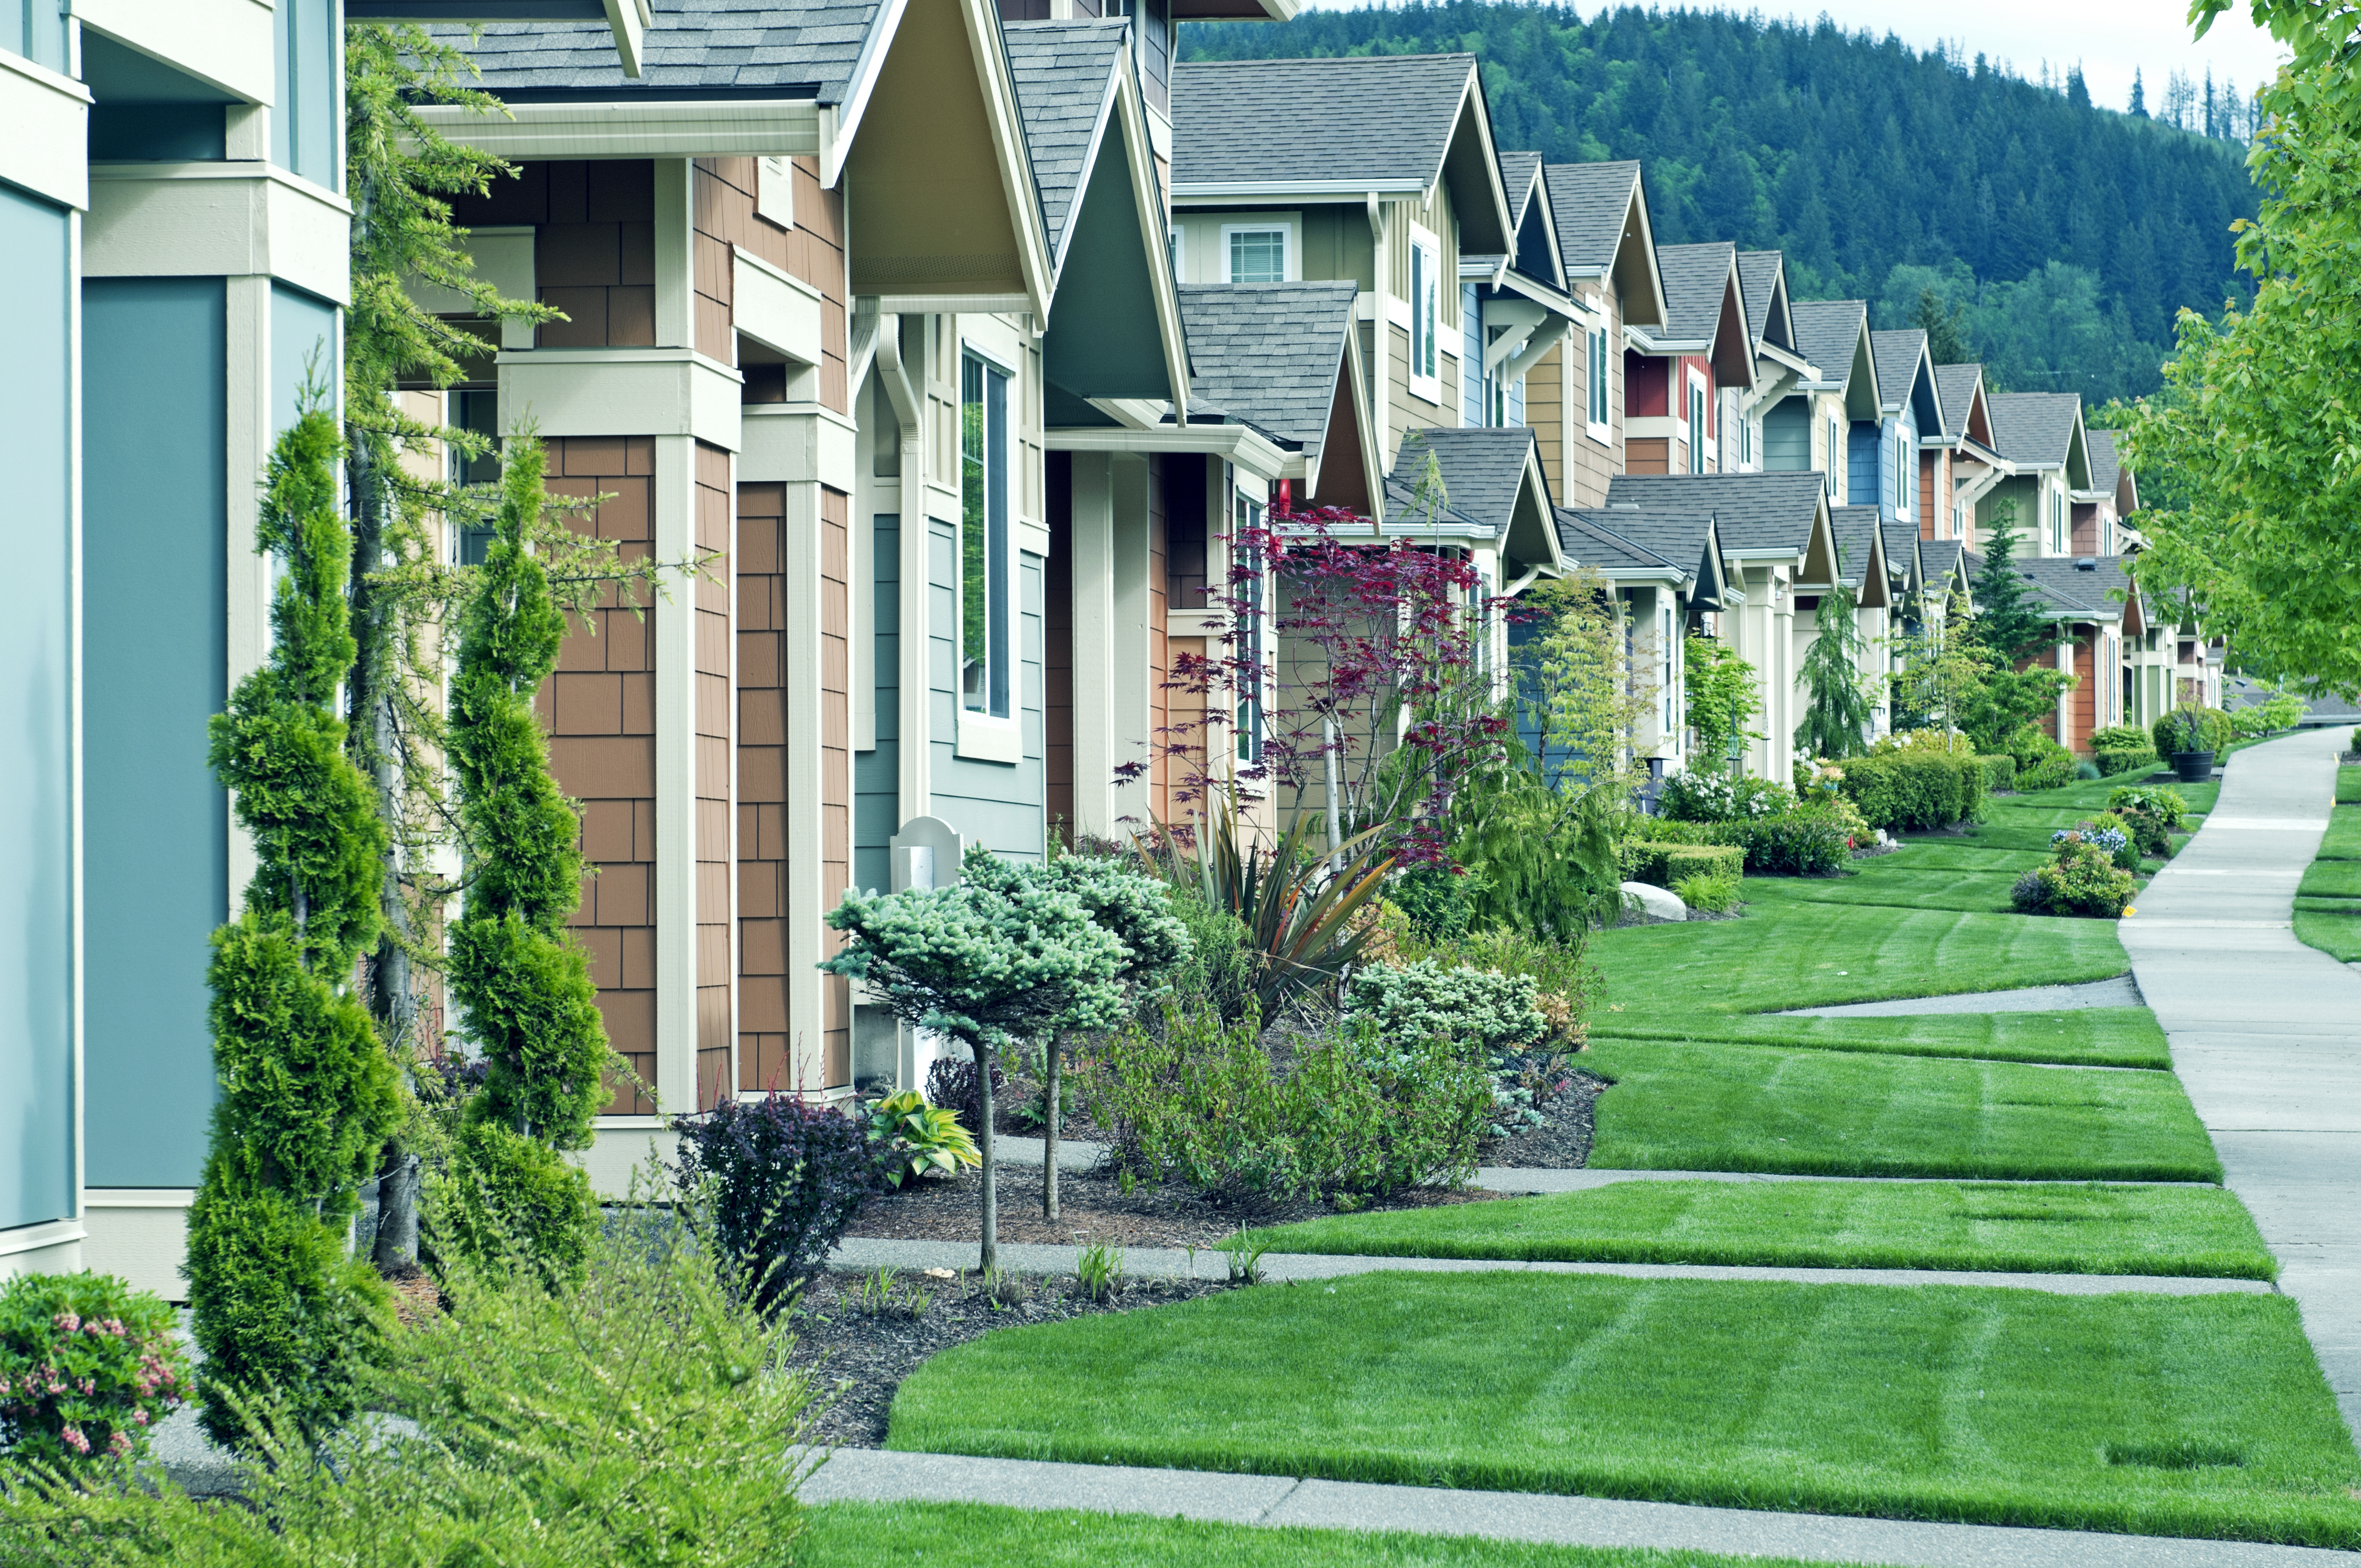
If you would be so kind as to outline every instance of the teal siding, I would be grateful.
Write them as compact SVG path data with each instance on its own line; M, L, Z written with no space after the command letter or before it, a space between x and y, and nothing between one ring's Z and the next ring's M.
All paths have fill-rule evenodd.
M282 431L292 425L300 413L302 390L308 378L315 378L328 395L328 407L335 411L339 367L337 313L333 306L307 293L274 281L271 295L271 405L275 429Z
M1043 701L1043 575L1039 557L1019 554L1019 652L1017 710L1023 731L1022 761L1013 765L958 757L955 743L957 715L952 630L955 625L953 530L939 521L931 527L929 615L929 707L934 737L933 814L960 832L964 842L978 843L1014 861L1039 860L1044 844L1045 762Z
M1765 414L1763 423L1763 466L1766 471L1804 471L1812 468L1809 399L1798 396L1783 399Z
M0 473L7 474L7 501L0 515L14 589L10 613L0 620L0 1230L67 1217L75 1212L71 961L71 278L66 211L0 184L0 294L10 305L0 341Z
M225 801L205 765L207 719L225 703L225 291L221 279L92 280L84 283L84 875L90 970L85 986L87 1183L92 1186L192 1187L201 1168L214 1084L206 1020L207 938L227 906Z
M898 517L883 513L873 518L873 602L875 750L853 754L853 879L856 886L872 891L891 890L890 840L898 828L898 789L900 528Z
M339 192L343 188L339 142L342 108L342 56L336 0L276 0L274 17L278 102L271 115L272 162L316 184Z

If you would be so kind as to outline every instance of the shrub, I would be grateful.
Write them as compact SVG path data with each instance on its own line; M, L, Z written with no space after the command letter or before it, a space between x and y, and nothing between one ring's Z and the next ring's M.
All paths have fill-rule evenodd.
M1983 770L1971 755L1913 747L1850 760L1845 765L1839 783L1844 797L1852 802L1870 827L1898 830L1926 830L1980 817L1983 794Z
M2112 791L2106 808L2120 820L2143 855L2166 859L2170 853L2169 834L2181 828L2186 801L2175 789L2153 786L2128 786Z
M767 1310L818 1269L865 1198L877 1189L877 1164L865 1126L839 1112L790 1095L773 1094L752 1099L723 1101L708 1112L674 1119L678 1135L678 1183L685 1190L702 1190L710 1208L713 1240L733 1272L750 1283L756 1305Z
M2220 709L2183 704L2159 716L2151 727L2152 744L2158 754L2168 758L2176 753L2201 751L2224 751L2236 737L2230 717Z
M1105 1037L1081 1074L1095 1116L1112 1133L1114 1157L1122 1170L1149 1180L1176 1179L1213 1196L1233 1201L1335 1192L1389 1192L1404 1187L1462 1179L1474 1167L1476 1144L1494 1099L1486 1074L1450 1045L1427 1036L1381 1042L1367 1026L1298 1039L1290 1072L1277 1069L1255 1017L1227 1025L1202 1005L1170 1005L1157 1025L1134 1024Z
M2303 701L2291 694L2280 692L2259 703L2254 703L2231 711L2229 717L2236 735L2243 738L2256 737L2293 729L2301 719L2306 709Z
M1548 1024L1548 1044L1560 1050L1579 1051L1585 1047L1589 996L1598 973L1586 959L1587 937L1560 940L1498 927L1477 932L1455 943L1433 947L1422 955L1436 960L1529 977L1536 987L1535 1006Z
M2015 760L2013 755L2005 753L1978 755L1974 760L1982 766L1984 787L1987 793L2013 790L2015 786Z
M1795 803L1792 790L1773 781L1690 769L1669 777L1659 798L1659 808L1665 817L1677 820L1717 822L1757 819L1791 809Z
M137 1455L145 1450L152 1426L186 1398L190 1370L174 1333L175 1316L166 1302L108 1274L23 1274L0 1284L0 1451L14 1462L45 1464L60 1471L77 1471L97 1457Z
M1796 808L1798 815L1823 818L1832 823L1844 834L1850 845L1855 848L1864 847L1875 842L1876 831L1853 803L1840 795L1822 794L1806 800Z
M2015 787L2021 793L2033 793L2059 786L2074 778L2077 761L2073 753L2052 739L2028 727L2011 740L2011 751L2016 763Z
M1387 886L1386 898L1401 910L1416 936L1427 941L1448 941L1465 935L1471 928L1480 899L1489 883L1481 873L1450 866L1424 865L1397 874Z
M1714 913L1726 913L1741 902L1742 880L1736 876L1711 874L1695 874L1681 877L1674 883L1672 890L1689 907Z
M1744 849L1732 845L1696 845L1642 842L1627 842L1622 848L1625 879L1670 889L1680 877L1726 877L1733 881L1742 874L1745 860Z
M2096 843L2069 843L2061 846L2059 860L2034 872L2050 912L2059 915L2116 919L2130 905L2136 891L2133 875L2118 867L2110 855Z
M2153 750L2153 737L2148 729L2133 726L2118 726L2095 729L2090 737L2090 744L2093 751Z
M1397 967L1367 967L1356 970L1348 984L1343 1013L1350 1025L1371 1026L1378 1037L1394 1041L1434 1037L1488 1056L1537 1041L1548 1031L1536 1004L1537 986L1531 977L1427 959Z
M978 1091L977 1064L970 1058L939 1057L929 1068L925 1096L929 1103L950 1110L970 1131L980 1131L983 1106ZM997 1058L993 1062L991 1084L995 1098L1008 1084L1007 1076Z
M2100 775L2105 778L2154 768L2158 760L2154 750L2143 745L2136 748L2109 748L2093 751L2092 760Z
M1788 875L1836 875L1849 863L1850 844L1845 833L1831 818L1805 812L1792 812L1742 825L1747 874Z
M879 1176L889 1185L898 1189L908 1177L955 1174L959 1165L978 1166L981 1156L973 1138L949 1108L930 1105L917 1091L906 1091L883 1098L869 1108L866 1135L880 1167Z
M1194 881L1167 884L1172 908L1191 938L1191 954L1170 976L1173 993L1204 998L1218 1007L1225 1020L1234 1022L1243 1016L1255 993L1256 978L1262 964L1248 927L1227 909L1215 907Z
M2086 845L2107 856L2113 864L2126 872L2136 872L2141 855L2135 840L2121 818L2109 814L2103 814L2097 818L2079 823L2075 828L2059 830L2052 834L2052 845L2061 850L2074 842Z

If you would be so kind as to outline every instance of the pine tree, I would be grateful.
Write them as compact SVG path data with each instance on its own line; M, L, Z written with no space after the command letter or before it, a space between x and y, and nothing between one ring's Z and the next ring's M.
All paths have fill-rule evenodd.
M1941 300L1931 286L1921 290L1912 324L1926 332L1931 362L1939 365L1971 363L1977 356L1967 342L1963 308L1955 304L1947 313Z
M587 1175L562 1154L589 1146L610 1055L584 951L565 930L578 903L582 868L577 813L553 780L533 696L555 667L567 622L531 543L543 501L544 455L537 440L521 433L507 444L500 510L465 622L451 693L448 745L468 855L464 912L451 931L449 970L467 1036L489 1062L487 1078L464 1112L449 1217L467 1248L488 1259L513 1243L553 1276L569 1275L582 1266L595 1214Z
M1982 644L2006 662L2024 657L2051 639L2055 618L2041 608L2039 597L2027 588L2025 575L2013 565L2018 536L2015 499L2006 497L1995 504L1988 531L1984 555L1971 586L1976 614L1976 636Z
M1864 644L1859 627L1857 595L1849 587L1839 585L1820 598L1815 620L1815 635L1797 673L1806 696L1805 715L1794 736L1800 755L1835 759L1853 756L1864 750L1873 710L1861 668Z
M186 1268L203 1363L201 1422L216 1442L237 1445L247 1436L240 1404L274 1398L304 1431L324 1432L353 1413L357 1375L377 1352L390 1303L372 1269L346 1255L346 1233L379 1146L400 1115L396 1075L351 984L356 960L378 938L383 830L369 784L350 761L334 702L355 653L346 599L351 543L339 507L339 432L324 390L307 383L299 419L273 446L256 544L283 563L271 609L274 641L269 663L245 677L210 729L210 762L254 844L255 869L239 918L214 932L208 978L214 1063L220 1086L202 1181L189 1212Z
M2142 118L2149 117L2146 105L2144 84L2141 71L2136 67L2134 82L2132 86L2128 113L2133 116Z

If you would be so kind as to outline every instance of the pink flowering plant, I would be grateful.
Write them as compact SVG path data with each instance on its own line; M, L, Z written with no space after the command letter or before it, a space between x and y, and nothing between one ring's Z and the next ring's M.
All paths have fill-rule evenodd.
M186 1398L191 1378L185 1357L174 1336L173 1310L154 1294L136 1291L114 1276L86 1273L18 1276L0 1285L0 1455L71 1471L109 1456L132 1457L143 1452L153 1426Z

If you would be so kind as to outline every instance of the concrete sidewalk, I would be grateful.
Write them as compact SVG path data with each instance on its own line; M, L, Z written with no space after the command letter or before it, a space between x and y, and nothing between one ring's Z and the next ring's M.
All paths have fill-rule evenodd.
M806 1503L918 1501L987 1503L1034 1509L1071 1509L1267 1526L1481 1537L1549 1544L1681 1550L1911 1568L2344 1568L2361 1563L2361 1553L2253 1543L1771 1512L1579 1497L846 1449L838 1451L799 1489Z
M2177 1070L2225 1167L2226 1185L2246 1203L2282 1268L2281 1288L2295 1299L2349 1426L2361 1431L2361 973L2296 940L2290 927L2293 889L2318 848L2332 806L2336 755L2347 738L2342 729L2304 732L2242 752L2205 824L2139 899L2136 915L2118 925L2140 989L2166 1030Z
M1534 1272L1609 1276L1631 1278L1916 1287L1956 1286L2035 1290L2067 1295L2092 1295L2125 1292L2182 1295L2272 1292L2271 1285L2258 1280L2208 1277L1882 1268L1804 1267L1608 1262L1568 1262L1268 1253L1258 1263L1267 1283L1330 1279L1374 1272ZM979 1266L979 1246L971 1243L851 1237L839 1243L827 1266L839 1272L939 1268L972 1270ZM1229 1278L1229 1259L1217 1248L1124 1248L1123 1267L1132 1277ZM1082 1248L1041 1244L1001 1244L1000 1266L1020 1274L1072 1275Z

